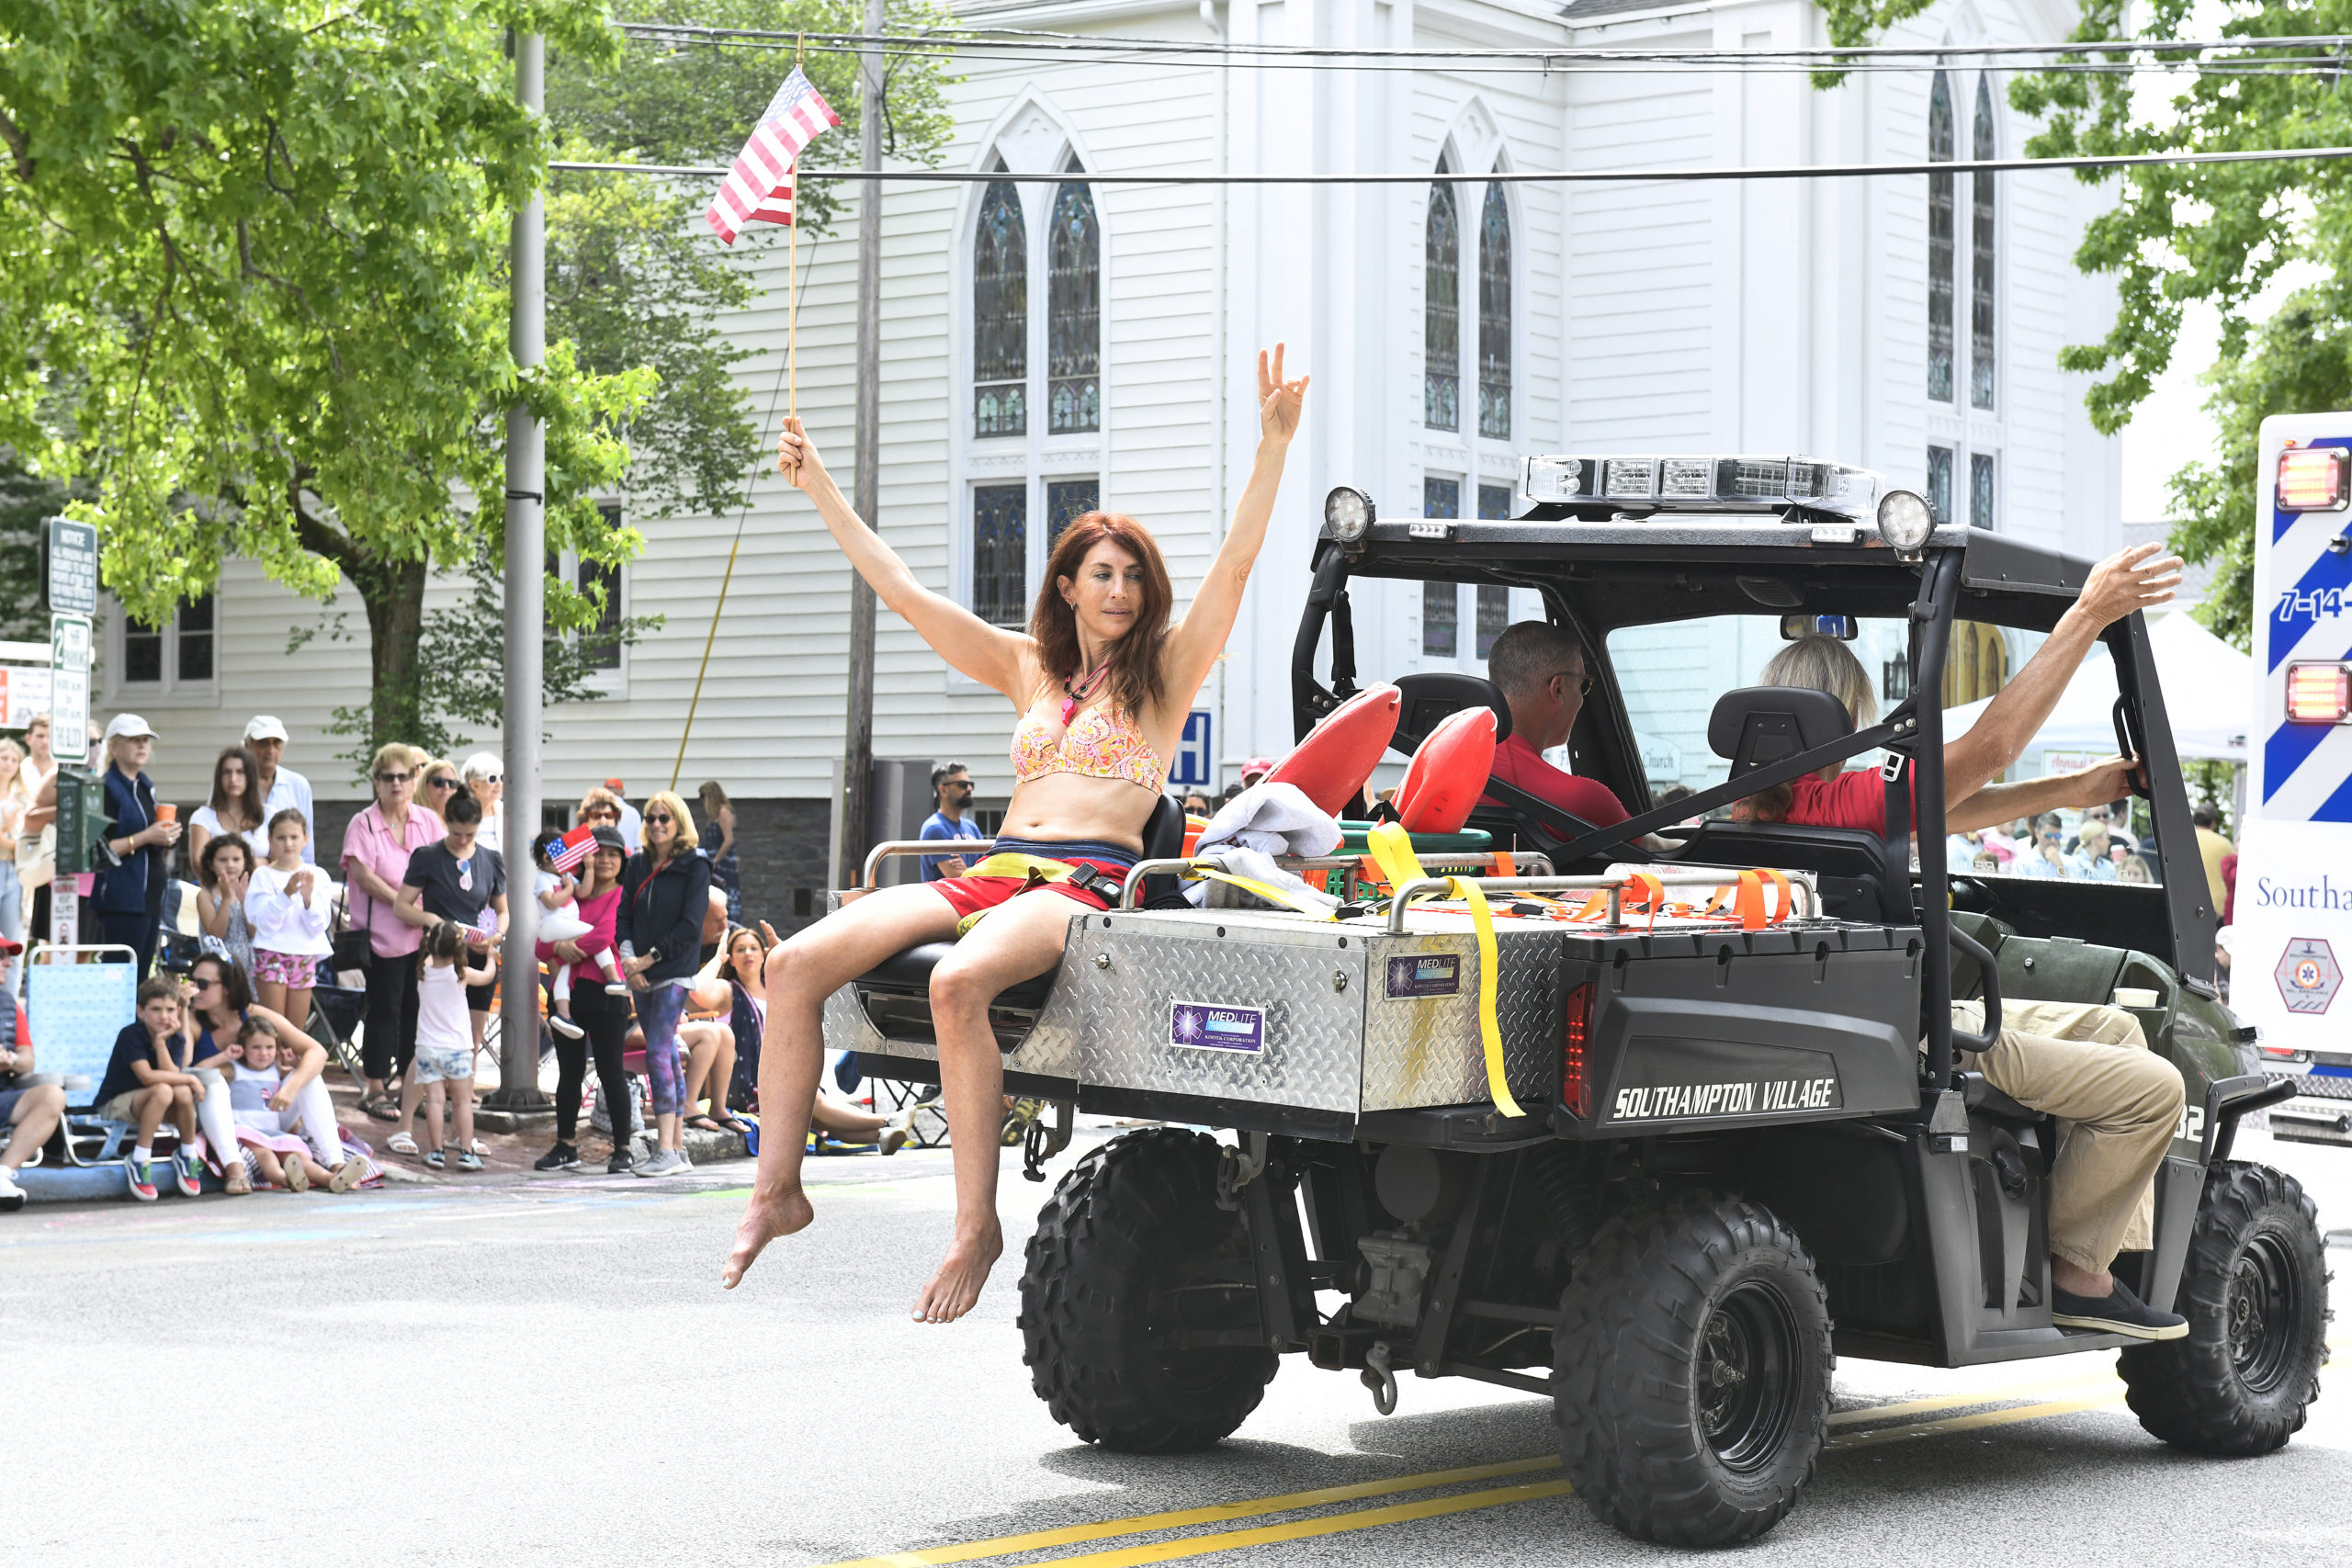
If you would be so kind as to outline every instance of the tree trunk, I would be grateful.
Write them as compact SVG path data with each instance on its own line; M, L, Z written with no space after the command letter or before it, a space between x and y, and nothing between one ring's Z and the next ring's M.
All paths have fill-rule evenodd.
M361 596L369 626L371 671L369 741L371 749L393 740L411 741L419 734L421 687L419 661L427 564L424 559L358 564L346 559L341 563L345 576Z

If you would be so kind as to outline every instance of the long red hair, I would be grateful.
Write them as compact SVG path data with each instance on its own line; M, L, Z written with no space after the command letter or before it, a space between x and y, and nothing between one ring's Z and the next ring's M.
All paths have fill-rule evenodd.
M1143 602L1132 627L1110 648L1108 683L1114 700L1131 715L1140 716L1164 694L1160 659L1172 611L1172 587L1163 558L1151 535L1130 515L1093 511L1070 521L1055 542L1033 610L1029 631L1037 643L1044 675L1057 682L1072 682L1084 674L1074 609L1060 594L1061 580L1075 580L1087 555L1098 543L1107 543L1133 557L1144 569Z

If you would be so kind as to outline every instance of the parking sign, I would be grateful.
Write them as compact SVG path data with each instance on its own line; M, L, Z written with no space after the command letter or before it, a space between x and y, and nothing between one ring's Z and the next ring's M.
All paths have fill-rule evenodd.
M1211 787L1214 783L1215 760L1212 740L1212 716L1209 710L1194 709L1189 714L1177 746L1170 777L1170 784L1181 786Z

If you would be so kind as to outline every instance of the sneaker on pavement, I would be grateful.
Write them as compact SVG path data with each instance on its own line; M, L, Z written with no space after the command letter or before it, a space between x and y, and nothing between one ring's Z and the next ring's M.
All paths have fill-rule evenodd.
M578 1169L582 1164L577 1149L571 1145L560 1142L534 1163L533 1169L542 1172Z
M631 1174L637 1165L634 1156L627 1147L616 1149L608 1162L606 1174L615 1175Z
M24 1207L28 1197L14 1179L15 1173L4 1167L0 1167L0 1213L12 1213Z
M183 1197L197 1197L201 1191L202 1165L193 1150L184 1145L176 1153L174 1162L174 1172L178 1191Z
M665 1149L658 1151L649 1159L638 1165L634 1174L641 1178L657 1178L681 1173L691 1168L691 1163L681 1150Z
M559 1013L550 1013L548 1020L550 1028L569 1039L579 1039L584 1036L584 1030L570 1018Z
M125 1156L124 1166L128 1185L133 1199L141 1201L154 1201L157 1198L157 1192L153 1181L152 1160L141 1160L133 1156Z
M2143 1340L2164 1341L2186 1337L2189 1327L2185 1317L2153 1308L2142 1302L2119 1279L2107 1297L2082 1297L2052 1286L2052 1322L2057 1325L2109 1332Z
M471 1150L464 1150L458 1155L456 1160L457 1168L466 1171L479 1171L483 1168L484 1163L481 1156Z
M445 1152L439 1148L425 1153L423 1156L423 1163L429 1168L439 1170L445 1168L447 1162Z

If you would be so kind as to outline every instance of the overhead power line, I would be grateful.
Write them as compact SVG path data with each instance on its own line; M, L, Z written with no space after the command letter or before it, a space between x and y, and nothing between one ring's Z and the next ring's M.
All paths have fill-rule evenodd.
M2304 161L2324 162L2352 158L2352 146L2317 148L2113 155L2045 159L2023 158L1716 168L1648 168L1545 171L1502 170L1437 177L1429 172L1345 174L1200 174L1163 171L1075 171L1049 172L818 169L799 171L808 179L877 180L896 184L1050 183L1189 186L1310 186L1461 184L1622 184L1887 177L1936 174L1988 174ZM724 178L730 171L716 165L660 165L616 163L550 162L549 171L573 173L627 173L666 176Z
M619 30L631 37L682 41L809 43L836 48L928 46L1046 53L1105 51L1186 56L1237 55L1302 59L1457 60L1476 63L1512 58L1540 62L1629 62L1775 60L1803 63L1809 69L1838 69L1880 59L2013 59L2038 56L2177 53L2205 51L2352 51L2352 34L2184 39L2133 39L2020 44L1825 46L1780 49L1702 49L1671 50L1556 46L1480 48L1257 43L1229 40L1186 40L1019 29L942 28L907 34L821 33L627 22Z

